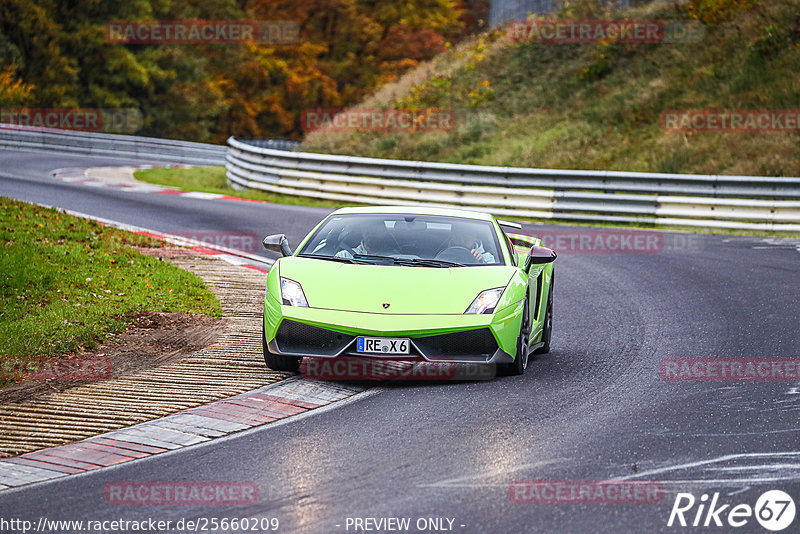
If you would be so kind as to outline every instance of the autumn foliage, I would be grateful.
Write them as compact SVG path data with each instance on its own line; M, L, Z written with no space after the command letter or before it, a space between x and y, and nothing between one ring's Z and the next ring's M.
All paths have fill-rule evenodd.
M0 108L139 108L145 121L138 134L222 143L229 135L260 137L301 137L300 116L308 108L334 108L354 104L380 86L393 81L409 69L439 53L470 31L480 29L489 3L446 0L367 1L361 0L144 0L124 2L33 0L4 0L0 5L0 53L3 57L3 68L0 72ZM253 42L234 44L120 44L108 42L103 28L110 21L217 20L291 21L299 26L299 39L290 45Z

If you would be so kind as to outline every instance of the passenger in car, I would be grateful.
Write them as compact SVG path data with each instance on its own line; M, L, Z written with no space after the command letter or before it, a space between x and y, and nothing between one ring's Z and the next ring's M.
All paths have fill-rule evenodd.
M361 231L357 230L348 234L342 239L341 250L335 253L335 257L352 258L358 254L366 254L390 256L399 252L392 238L384 224L378 224L380 225L370 226Z

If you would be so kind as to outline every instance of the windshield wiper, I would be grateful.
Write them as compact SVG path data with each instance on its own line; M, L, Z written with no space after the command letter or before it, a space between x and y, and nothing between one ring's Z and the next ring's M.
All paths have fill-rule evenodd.
M364 254L357 254L353 257L360 259L391 260L394 264L433 267L465 267L464 264L442 260L435 259L415 258L399 258L391 256Z
M354 254L354 258L358 259L371 260L389 260L395 262L399 259L391 256L376 255L370 254Z
M466 265L460 263L443 260L436 259L414 258L409 259L404 259L401 261L406 261L416 265L424 266L441 267L465 267Z
M364 264L369 262L359 261L358 259L342 257L326 255L308 254L298 254L298 257L301 257L317 259L354 264Z

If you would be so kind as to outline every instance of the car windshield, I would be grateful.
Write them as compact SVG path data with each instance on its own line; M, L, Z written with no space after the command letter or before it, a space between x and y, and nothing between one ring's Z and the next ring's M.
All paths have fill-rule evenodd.
M451 267L497 265L505 264L495 229L489 221L445 216L401 214L344 214L330 216L299 251L299 256L348 261L355 263L371 263L431 267Z

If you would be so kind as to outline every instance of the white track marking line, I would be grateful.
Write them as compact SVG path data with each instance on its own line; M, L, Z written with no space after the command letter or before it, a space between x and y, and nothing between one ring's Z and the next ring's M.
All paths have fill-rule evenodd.
M724 461L746 458L770 458L792 456L800 457L800 452L790 451L785 452L763 453L744 453L727 455L708 460L704 460L679 464L651 470L645 471L632 475L624 476L616 480L628 480L660 474L685 469L689 469Z

